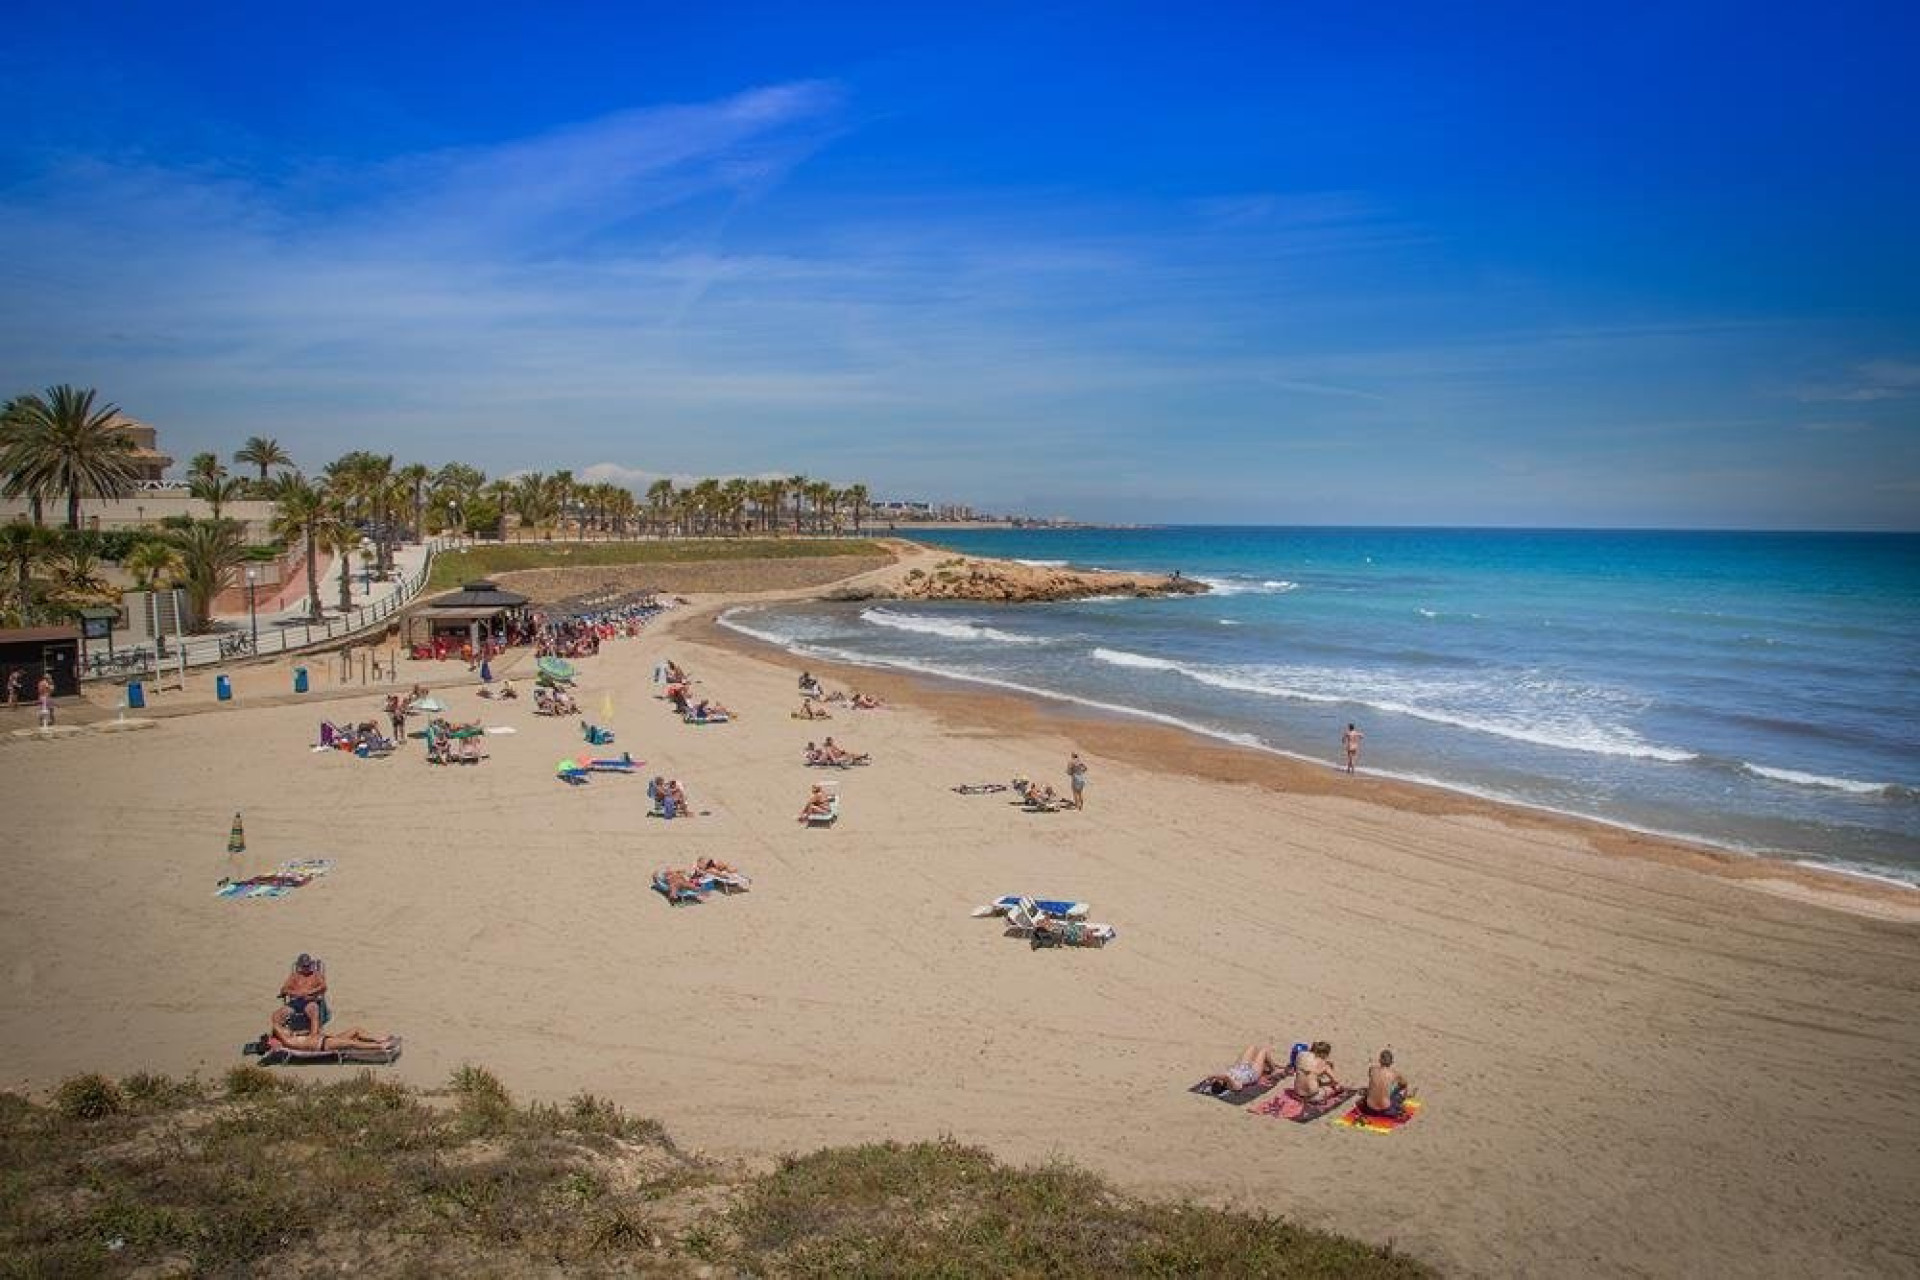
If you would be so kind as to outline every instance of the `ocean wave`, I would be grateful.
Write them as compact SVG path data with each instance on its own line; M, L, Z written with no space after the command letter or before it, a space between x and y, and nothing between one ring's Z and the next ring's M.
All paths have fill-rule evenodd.
M1025 645L1048 644L1047 638L1015 634L963 619L951 619L893 612L885 609L866 609L859 614L863 620L881 627L963 641L988 641Z
M1054 568L1064 568L1070 563L1066 560L1050 559L1024 559L1016 558L1013 562L1031 567Z
M1199 576L1197 580L1207 585L1213 594L1223 596L1246 594L1284 594L1298 589L1299 584L1293 581L1268 579L1260 580L1237 577L1217 577Z
M1835 777L1755 764L1742 760L1739 767L1746 772L1770 780L1808 787L1840 791L1852 794L1892 796L1907 793L1908 789L1893 783L1882 783Z
M1222 618L1217 620L1218 624L1224 626L1237 626L1242 625L1238 620Z
M1473 714L1433 704L1444 697L1466 698L1529 688L1528 681L1505 678L1492 689L1453 682L1420 681L1377 672L1275 668L1213 668L1119 650L1095 648L1090 655L1098 661L1125 668L1171 672L1214 688L1322 705L1339 704L1364 707L1383 714L1398 715L1537 746L1591 754L1679 763L1696 759L1695 753L1648 743L1627 727L1601 724L1588 715L1570 715L1560 707L1568 691L1552 682L1531 682L1541 707L1521 710L1517 719L1486 713Z

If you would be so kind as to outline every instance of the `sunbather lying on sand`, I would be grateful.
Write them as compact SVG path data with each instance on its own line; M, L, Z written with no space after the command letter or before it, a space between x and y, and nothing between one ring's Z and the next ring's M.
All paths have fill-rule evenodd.
M879 698L855 692L850 695L850 702L857 709L877 709L883 705Z
M832 798L820 785L814 785L797 821L804 823L813 818L828 816L832 811Z
M1280 1073L1281 1069L1274 1059L1271 1046L1249 1045L1237 1061L1224 1072L1207 1077L1207 1082L1219 1091L1226 1092L1247 1089L1262 1080L1270 1079Z
M1294 1080L1287 1091L1302 1101L1311 1102L1327 1101L1342 1089L1330 1061L1331 1045L1327 1041L1317 1040L1305 1051L1298 1054L1294 1061Z
M798 711L793 714L795 718L808 719L832 719L831 714L817 707L813 701L803 698Z
M1041 785L1032 783L1024 779L1013 779L1012 788L1023 804L1033 809L1046 810L1069 807L1071 803L1058 795L1050 785Z
M704 720L716 718L732 718L733 714L729 709L714 701L702 700L692 705L688 713L693 720Z
M825 738L820 751L830 763L842 765L863 764L869 762L871 756L866 753L854 753L839 747L830 735Z
M695 861L694 870L697 874L720 876L734 876L739 874L737 869L732 865L716 859L703 857Z
M676 896L685 893L698 893L704 891L704 887L697 875L675 868L662 868L656 875L656 879L666 888L670 895Z
M394 1040L392 1036L379 1036L357 1027L341 1032L321 1032L295 1029L293 1009L284 1005L275 1010L270 1020L269 1041L290 1049L312 1052L330 1052L339 1050L362 1049L381 1050L391 1048Z
M1406 1113L1406 1104L1415 1092L1394 1065L1394 1055L1390 1049L1382 1049L1375 1064L1369 1067L1367 1089L1359 1105L1363 1112L1381 1117L1398 1118Z

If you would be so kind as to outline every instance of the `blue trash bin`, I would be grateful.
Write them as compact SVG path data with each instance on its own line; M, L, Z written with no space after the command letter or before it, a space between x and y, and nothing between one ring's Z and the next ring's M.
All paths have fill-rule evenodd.
M216 677L216 694L217 700L222 702L231 700L232 694L229 675L219 673Z
M144 687L142 681L130 681L127 687L127 704L130 709L144 709L145 705Z
M302 666L294 668L294 693L308 693L309 686L308 669Z

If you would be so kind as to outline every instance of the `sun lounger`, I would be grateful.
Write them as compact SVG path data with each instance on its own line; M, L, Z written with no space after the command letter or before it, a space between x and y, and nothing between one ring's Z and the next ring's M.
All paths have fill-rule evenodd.
M632 773L645 762L632 760L630 753L625 753L619 758L594 758L586 762L585 769L590 772Z
M839 798L836 794L828 798L828 807L826 812L809 814L807 820L808 826L831 826L837 821L839 805Z
M683 722L689 725L712 725L725 724L730 721L730 716L723 713L714 713L703 716L697 716L689 712L683 716Z
M702 885L725 895L748 891L751 886L751 879L743 874L736 872L725 873L710 871L702 874Z
M972 914L976 917L999 916L1016 907L1025 906L1030 912L1036 908L1044 914L1061 919L1077 919L1085 917L1091 908L1086 903L1067 900L1038 900L1019 895L1006 895L989 904L975 908Z
M355 1064L381 1065L390 1064L400 1057L403 1046L399 1037L394 1037L390 1047L383 1049L344 1049L320 1051L295 1049L276 1042L267 1042L259 1054L262 1066L281 1065Z

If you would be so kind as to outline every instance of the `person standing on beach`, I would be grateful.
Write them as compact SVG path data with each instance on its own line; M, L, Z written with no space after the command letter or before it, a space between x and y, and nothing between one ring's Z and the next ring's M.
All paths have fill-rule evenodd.
M1072 791L1074 809L1084 811L1084 796L1088 767L1076 751L1071 757L1067 771Z
M24 687L24 672L16 667L9 675L7 681L7 704L10 709L18 707Z
M1355 773L1357 760L1364 734L1358 730L1355 724L1350 722L1342 736L1342 741L1346 759L1346 769L1350 775Z
M53 699L55 688L50 674L43 673L37 685L37 694L39 713L39 725L43 728L51 727L54 723L54 708Z

